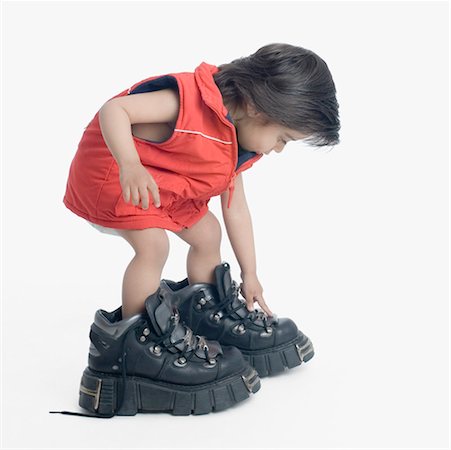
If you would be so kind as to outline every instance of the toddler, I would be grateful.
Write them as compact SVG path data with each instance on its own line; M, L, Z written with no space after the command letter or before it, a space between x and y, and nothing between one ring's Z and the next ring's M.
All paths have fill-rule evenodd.
M122 304L115 312L98 311L91 332L90 363L84 374L80 391L80 405L97 414L133 414L139 411L169 410L176 414L202 413L227 407L259 388L258 377L293 367L314 356L311 342L290 319L278 319L265 302L262 285L257 275L252 223L244 191L242 173L265 155L282 152L288 142L301 140L313 146L330 146L338 143L340 126L335 86L327 64L312 51L291 44L275 43L264 46L251 55L217 66L203 62L192 72L172 73L146 78L108 100L86 127L71 165L64 200L65 206L100 230L124 238L136 252L123 275ZM189 244L186 279L178 283L160 278L169 253L168 230ZM209 200L218 194L221 199L222 213L228 236L241 270L240 290L245 300L238 300L238 285L231 278L229 265L220 261L221 226L208 208ZM122 399L140 383L140 400L107 404L102 400L102 387L115 382L122 372ZM145 395L149 383L160 393ZM213 371L219 357L221 370ZM263 311L253 309L256 301ZM162 394L160 380L167 386ZM186 385L192 390L188 397Z

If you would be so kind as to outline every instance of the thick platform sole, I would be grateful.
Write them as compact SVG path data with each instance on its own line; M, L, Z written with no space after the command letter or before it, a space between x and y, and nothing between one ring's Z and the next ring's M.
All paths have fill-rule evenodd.
M314 355L314 351L313 346L309 338L301 333L299 333L298 337L291 341L282 345L268 349L251 351L240 349L246 361L257 370L259 376L263 377L280 373L287 369L290 369L310 360Z
M130 416L138 413L161 412L168 412L174 415L206 414L212 412L223 410L249 397L251 393L256 393L260 388L260 380L255 369L251 367L245 368L242 372L216 382L193 386L178 385L132 376L126 377L122 405L118 408L118 400L122 391L123 380L121 376L94 371L87 367L84 371L81 379L79 399L79 406L95 414L105 416L117 415L122 416Z

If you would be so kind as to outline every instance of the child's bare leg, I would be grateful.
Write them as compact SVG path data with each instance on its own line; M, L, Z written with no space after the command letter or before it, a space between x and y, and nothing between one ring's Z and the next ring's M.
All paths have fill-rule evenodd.
M135 251L136 254L129 264L125 272L122 287L122 317L126 318L138 313L144 311L144 302L148 296L157 291L160 284L161 276L164 265L166 263L169 252L169 240L166 231L160 228L150 228L142 230L118 230L121 236L128 241Z
M214 268L221 263L220 247L221 241L221 229L220 224L214 214L209 211L201 220L191 227L175 233L186 242L190 244L190 247L187 258L187 268L188 280L190 284L201 283L207 283L216 284L214 273Z

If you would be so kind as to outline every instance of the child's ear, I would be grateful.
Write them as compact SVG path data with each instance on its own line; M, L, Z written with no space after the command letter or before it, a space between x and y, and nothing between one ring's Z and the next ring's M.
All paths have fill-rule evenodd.
M248 103L250 104L246 104L246 108L245 108L247 116L263 126L269 125L271 122L265 114L261 112L257 111L253 103Z
M246 104L246 112L249 117L254 118L259 118L263 115L261 113L256 110L255 105L251 102L250 102Z
M257 123L262 126L266 126L271 124L272 123L270 119L263 113L256 110L255 106L252 104L247 104L246 107L246 112L248 117L252 119Z

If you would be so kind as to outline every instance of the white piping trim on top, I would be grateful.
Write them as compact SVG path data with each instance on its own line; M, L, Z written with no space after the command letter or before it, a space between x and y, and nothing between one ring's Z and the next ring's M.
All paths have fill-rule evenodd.
M178 129L174 129L174 131L185 133L197 134L209 139L220 142L224 144L226 144L230 145L234 142L230 141L224 141L220 139L207 135L199 131L188 130Z

